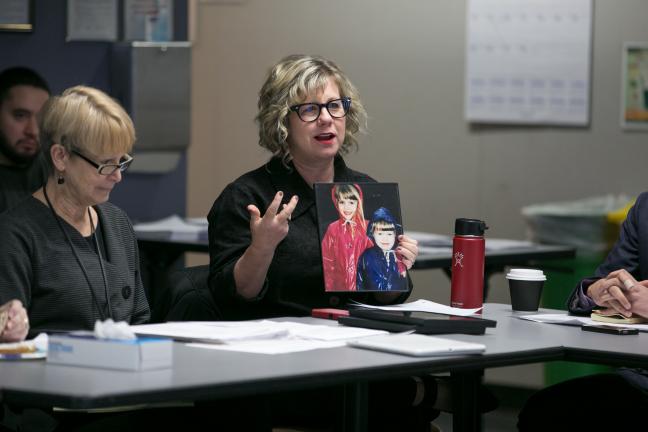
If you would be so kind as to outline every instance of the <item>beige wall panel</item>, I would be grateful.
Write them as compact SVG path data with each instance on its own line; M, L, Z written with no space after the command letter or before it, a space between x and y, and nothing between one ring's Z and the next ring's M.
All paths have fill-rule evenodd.
M297 52L321 54L337 61L358 86L370 117L370 133L361 140L359 153L347 157L351 166L384 181L399 181L405 228L451 233L455 217L473 217L485 219L491 227L488 236L525 238L525 227L519 208L529 204L552 200L567 200L610 192L636 194L648 187L648 134L623 132L619 127L621 48L623 41L648 41L648 2L641 0L594 1L592 72L591 127L581 128L534 127L469 127L463 119L464 50L466 2L458 0L333 0L325 1L263 0L198 1L195 21L192 81L192 141L188 156L188 215L205 216L213 201L228 182L265 161L269 155L257 146L255 116L257 92L268 68L282 56ZM417 273L415 296L448 301L449 284L439 271ZM503 277L493 277L491 302L509 300Z

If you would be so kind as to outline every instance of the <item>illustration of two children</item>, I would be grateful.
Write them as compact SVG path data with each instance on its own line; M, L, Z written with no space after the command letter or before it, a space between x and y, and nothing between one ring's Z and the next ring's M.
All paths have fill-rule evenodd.
M326 291L406 291L408 287L405 266L395 250L398 236L402 233L402 227L384 206L376 210L368 224L364 217L362 191L359 185L351 184L339 184L331 188L331 197L339 215L338 219L329 225L322 241L322 253Z

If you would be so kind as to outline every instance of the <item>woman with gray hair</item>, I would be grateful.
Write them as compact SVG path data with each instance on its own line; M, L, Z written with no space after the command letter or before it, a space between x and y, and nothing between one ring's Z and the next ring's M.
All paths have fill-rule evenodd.
M78 86L68 89L60 96L50 98L42 110L40 120L41 142L49 175L43 187L0 216L0 264L4 270L0 274L0 304L19 301L29 312L28 322L32 331L92 329L96 320L111 319L136 324L146 322L149 317L149 308L140 276L137 242L130 222L124 212L107 201L111 192L133 160L129 154L135 141L135 133L132 121L120 105L104 93L94 88ZM26 331L19 336L25 338Z
M410 292L325 292L313 184L319 182L376 182L370 177L347 167L342 156L357 146L357 138L366 125L366 114L355 87L335 63L322 57L292 54L278 62L270 71L259 93L257 122L259 127L259 145L272 153L272 158L260 168L245 174L227 186L215 202L209 214L210 288L225 319L252 319L281 316L310 315L311 309L319 307L344 307L350 299L371 303L396 303L406 299ZM417 378L374 383L370 387L370 430L387 430L396 424L398 430L427 430L430 421L437 413L430 407L437 393L433 378ZM335 423L342 410L342 388L328 388L315 392L282 394L271 399L273 424L316 423ZM402 234L398 239L397 252L409 270L418 254L417 242Z

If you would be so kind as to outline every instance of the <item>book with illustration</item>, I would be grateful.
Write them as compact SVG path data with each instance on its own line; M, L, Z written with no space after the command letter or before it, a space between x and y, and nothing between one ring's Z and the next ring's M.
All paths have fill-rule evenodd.
M323 271L326 291L407 291L409 287L405 264L398 250L399 237L403 232L398 185L394 183L318 183L314 185L315 191Z

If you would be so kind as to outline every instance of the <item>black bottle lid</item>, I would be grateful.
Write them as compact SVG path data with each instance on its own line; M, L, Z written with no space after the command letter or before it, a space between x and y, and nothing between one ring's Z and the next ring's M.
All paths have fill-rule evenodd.
M455 235L468 236L483 236L485 231L488 227L485 222L477 219L457 218L455 222Z

